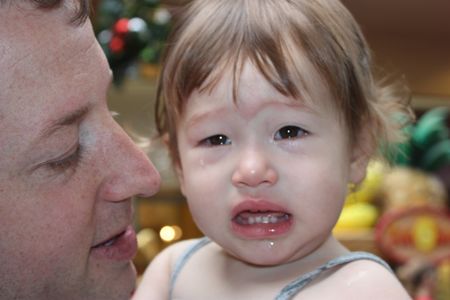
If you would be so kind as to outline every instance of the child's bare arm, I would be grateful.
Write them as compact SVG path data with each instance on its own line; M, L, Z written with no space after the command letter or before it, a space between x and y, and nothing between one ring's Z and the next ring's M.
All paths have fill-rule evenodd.
M167 299L170 280L171 263L171 250L172 249L168 248L155 257L147 268L138 287L138 288L132 298L132 300L153 300L151 299L160 300Z
M151 262L147 268L137 289L131 300L168 300L170 284L170 277L172 273L172 268L174 263L181 254L192 241L193 240L188 240L179 242L165 249L156 256Z
M343 299L364 299L368 300L373 299L410 300L411 298L407 293L395 276L382 266L373 262L365 260L360 260L346 265L334 274L333 282L337 283L335 291L339 291L339 292Z

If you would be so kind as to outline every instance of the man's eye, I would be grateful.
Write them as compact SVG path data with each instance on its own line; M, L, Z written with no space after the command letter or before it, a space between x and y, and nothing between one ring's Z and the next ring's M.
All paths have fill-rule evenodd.
M81 158L81 147L79 144L78 146L74 152L60 159L53 160L46 163L47 167L56 172L63 172L69 169L75 169L77 166Z
M296 126L285 126L278 130L275 134L274 140L278 140L289 139L294 139L302 137L308 135L308 132L301 128Z
M207 146L213 146L230 145L231 143L231 141L227 136L220 134L212 136L211 136L207 138L200 141L200 145Z

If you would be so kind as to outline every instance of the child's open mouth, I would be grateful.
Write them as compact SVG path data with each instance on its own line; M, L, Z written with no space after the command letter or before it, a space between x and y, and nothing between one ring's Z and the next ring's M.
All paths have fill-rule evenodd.
M231 222L231 227L234 232L240 236L250 239L262 239L279 236L286 233L292 227L292 218L291 214L285 211L285 209L275 204L265 201L244 201L233 209L233 216Z

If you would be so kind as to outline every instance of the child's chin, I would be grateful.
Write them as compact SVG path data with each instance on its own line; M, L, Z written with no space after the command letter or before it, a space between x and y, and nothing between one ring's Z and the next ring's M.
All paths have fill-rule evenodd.
M257 266L261 266L266 267L280 265L289 262L289 259L283 255L279 255L282 253L277 253L273 251L254 251L249 253L242 253L239 255L234 255L235 258L246 263Z

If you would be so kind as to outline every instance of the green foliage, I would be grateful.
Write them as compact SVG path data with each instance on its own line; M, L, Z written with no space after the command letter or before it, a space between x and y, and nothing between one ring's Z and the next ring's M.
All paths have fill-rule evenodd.
M450 136L447 121L450 115L450 109L447 107L436 107L424 113L416 124L405 127L405 132L409 138L403 143L396 145L392 148L386 151L386 157L392 164L406 166L423 170L427 172L434 172L445 166L450 164Z

